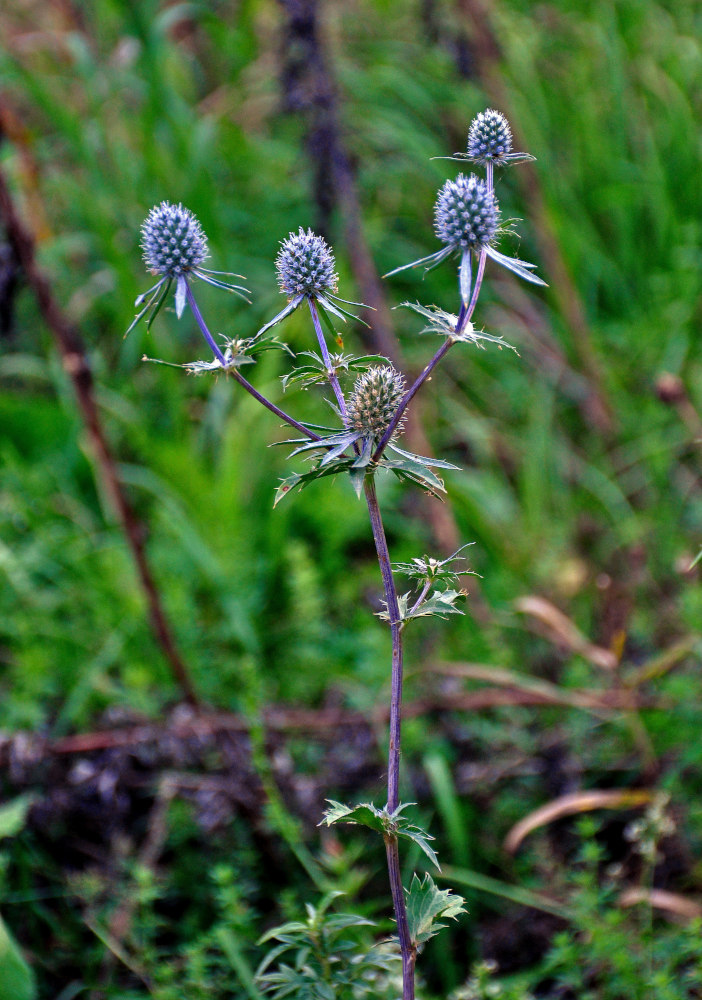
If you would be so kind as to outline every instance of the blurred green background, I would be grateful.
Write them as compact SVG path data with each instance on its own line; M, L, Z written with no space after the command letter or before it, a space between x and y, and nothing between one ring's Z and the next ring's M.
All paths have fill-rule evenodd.
M700 587L693 561L702 542L700 328L702 13L694 0L526 3L519 0L158 3L16 0L0 14L0 162L58 302L86 339L102 420L131 501L147 529L147 553L179 649L202 703L252 722L253 768L268 795L260 830L243 809L209 831L191 802L170 798L158 871L130 862L151 827L131 804L99 850L76 848L90 839L55 802L4 845L3 914L36 969L41 997L254 996L255 936L289 910L316 892L295 855L317 872L316 854L368 912L385 913L382 856L354 883L353 831L320 846L314 810L339 773L349 795L382 796L384 735L340 764L319 734L266 735L266 707L371 711L389 695L389 640L377 618L380 582L365 509L345 483L326 481L272 510L273 488L290 469L277 422L226 379L213 382L140 361L143 354L179 363L206 356L194 323L169 311L123 340L137 294L149 287L139 248L139 227L153 203L179 200L197 215L209 237L213 267L246 275L252 306L200 285L199 302L213 330L246 337L282 307L272 264L280 241L300 225L322 231L336 251L342 297L356 300L380 287L389 307L409 299L456 309L455 270L408 271L378 286L376 276L437 249L431 218L436 189L461 167L436 158L463 149L469 120L486 106L501 109L536 164L499 173L496 195L521 236L502 238L501 250L537 263L549 289L530 287L490 264L475 319L520 352L456 346L413 410L429 449L462 467L448 474L445 506L384 481L381 501L394 560L468 543L475 581L464 618L414 627L408 635L407 702L446 703L477 687L471 678L447 678L436 665L472 663L514 671L502 706L418 714L406 723L404 798L419 801L443 860L467 872L550 893L586 916L568 925L554 972L543 965L558 928L535 924L535 942L498 943L527 913L499 892L470 894L470 917L423 961L427 996L447 996L480 956L496 957L503 972L543 997L695 997L686 931L646 904L631 913L613 905L597 877L611 860L624 865L623 884L650 887L621 844L627 812L584 831L560 827L559 851L542 830L512 860L500 845L513 824L543 802L584 788L664 789L678 828L650 883L691 900L700 893ZM182 696L152 635L128 545L100 481L69 377L20 273L8 289L0 363L0 723L6 743L4 798L71 783L71 770L17 770L15 733L28 730L54 741L71 733L146 720L160 722ZM390 342L381 311L370 333L350 324L344 348L360 353L391 347L408 373L417 373L436 347L408 311L393 311ZM275 352L245 374L278 402L287 358ZM284 407L302 419L323 421L329 411L314 393L286 393ZM138 896L138 912L118 946L106 931L123 894ZM225 896L218 918L238 956L210 939L187 961L181 952L212 931L214 899ZM280 334L296 352L313 348L309 323L296 313ZM519 704L534 678L567 692L546 707ZM599 913L623 928L618 953L612 931L578 952ZM589 888L577 882L583 841L599 847ZM164 764L140 761L150 809ZM612 700L596 712L573 705L573 690ZM623 958L625 941L635 970L603 974ZM315 802L303 830L305 781ZM212 768L226 771L226 754L217 743ZM561 970L588 965L581 984ZM576 638L553 609L560 609L583 634ZM624 691L641 707L619 709Z

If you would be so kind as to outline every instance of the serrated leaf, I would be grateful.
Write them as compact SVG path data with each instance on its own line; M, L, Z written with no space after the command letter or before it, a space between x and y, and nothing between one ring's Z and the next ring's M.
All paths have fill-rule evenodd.
M330 807L325 812L322 822L328 826L343 822L366 826L382 834L386 833L390 817L386 810L380 810L371 803L362 803L356 806L348 806L333 800L328 800Z
M350 459L345 458L337 460L335 464L322 468L315 468L304 473L294 474L283 479L276 490L274 501L274 508L286 496L298 487L302 490L318 479L348 471Z
M271 320L259 329L255 335L256 339L274 327L299 307L304 297L303 295L298 295L289 301L283 309Z
M482 341L492 343L501 348L505 347L518 353L515 348L499 336L492 335L475 329L472 323L468 322L464 323L460 332L456 332L458 324L458 316L448 312L436 306L425 306L419 303L403 302L399 306L410 309L429 322L420 330L420 334L429 333L435 333L447 337L456 342L471 343L482 349L483 347Z
M406 907L411 941L416 947L423 944L447 926L441 919L455 919L465 911L465 899L452 893L450 889L441 890L437 888L430 875L425 874L422 883L414 873L410 888L407 892Z
M440 872L441 870L436 853L428 842L434 839L428 832L401 817L397 822L397 836L406 839L410 840L419 846L422 851Z
M466 598L464 591L448 590L444 591L436 591L416 608L411 610L406 617L411 618L429 616L436 616L443 617L448 614L464 614L463 611L455 606L457 600Z
M426 468L431 468L436 467L451 470L456 470L460 468L452 463L432 457L427 457L408 452L397 446L394 442L390 442L387 447L397 454L417 465Z
M362 803L356 806L349 806L328 799L329 807L325 812L322 822L329 826L342 822L366 826L385 836L392 836L416 843L440 872L437 855L429 843L434 837L402 815L403 811L415 803L401 803L394 812L389 813L386 808L379 809L371 803Z

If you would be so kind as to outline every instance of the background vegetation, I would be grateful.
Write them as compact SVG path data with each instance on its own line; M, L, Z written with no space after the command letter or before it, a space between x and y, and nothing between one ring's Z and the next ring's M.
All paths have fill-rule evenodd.
M137 294L147 287L138 247L138 227L154 202L181 201L197 214L210 238L214 266L246 274L254 304L202 293L213 328L246 336L281 307L272 266L279 241L301 224L322 231L336 249L344 298L357 299L377 287L364 265L367 247L379 274L437 248L431 225L434 193L455 165L430 158L461 150L470 118L489 105L504 111L537 164L500 174L498 194L504 214L522 218L520 256L537 262L551 288L541 293L490 267L476 320L520 352L455 348L414 414L433 451L463 467L448 476L445 508L388 484L383 500L393 556L397 561L475 541L467 616L409 634L404 799L418 801L452 885L468 897L470 915L429 946L420 963L424 996L585 998L702 997L700 587L693 561L702 541L700 324L702 13L695 2L470 0L192 3L18 0L0 15L0 162L58 301L88 344L101 419L145 537L155 581L206 717L196 722L152 633L130 551L100 475L65 366L7 243L0 246L3 339L0 360L0 706L2 778L0 905L18 947L0 930L8 996L30 997L29 959L41 999L256 997L257 937L333 886L348 893L340 905L390 926L381 849L359 833L321 835L316 826L325 796L382 796L383 705L389 684L388 635L374 616L381 588L365 511L344 484L328 481L271 511L274 486L289 469L277 423L225 379L214 383L140 361L142 354L178 362L204 356L194 325L169 313L123 340ZM410 298L454 308L456 276L446 266L425 277L407 271L382 287L390 306ZM391 345L408 371L418 371L433 349L408 313L395 312ZM567 809L539 821L510 854L503 842L516 822L567 795ZM250 379L279 398L282 357L265 354ZM296 315L283 331L295 351L311 347L309 325ZM381 315L373 335L350 328L347 343L386 351ZM622 791L583 825L584 792ZM286 397L286 408L311 418L325 412L311 394ZM499 967L468 976L472 963L487 959Z

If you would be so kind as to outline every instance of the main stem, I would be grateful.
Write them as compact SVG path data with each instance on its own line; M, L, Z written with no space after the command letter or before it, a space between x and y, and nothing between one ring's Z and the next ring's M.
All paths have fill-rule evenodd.
M396 588L373 476L369 475L365 478L364 488L376 550L380 567L390 625L392 641L392 658L390 724L388 759L388 788L387 811L392 814L399 806L399 775L401 744L401 718L403 667L402 629ZM399 862L398 840L396 836L387 835L385 839L390 885L400 944L403 974L403 1000L414 1000L414 973L416 952L411 943Z

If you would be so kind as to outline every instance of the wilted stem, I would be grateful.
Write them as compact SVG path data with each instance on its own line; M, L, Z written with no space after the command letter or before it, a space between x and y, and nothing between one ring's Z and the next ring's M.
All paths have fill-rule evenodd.
M392 662L388 765L388 788L387 811L393 813L399 805L399 775L401 748L401 717L403 670L402 628L396 588L373 476L369 475L365 478L364 488L383 585L392 638ZM387 836L385 841L391 892L398 931L403 969L403 1000L414 1000L414 968L416 955L411 942L400 870L397 837Z

